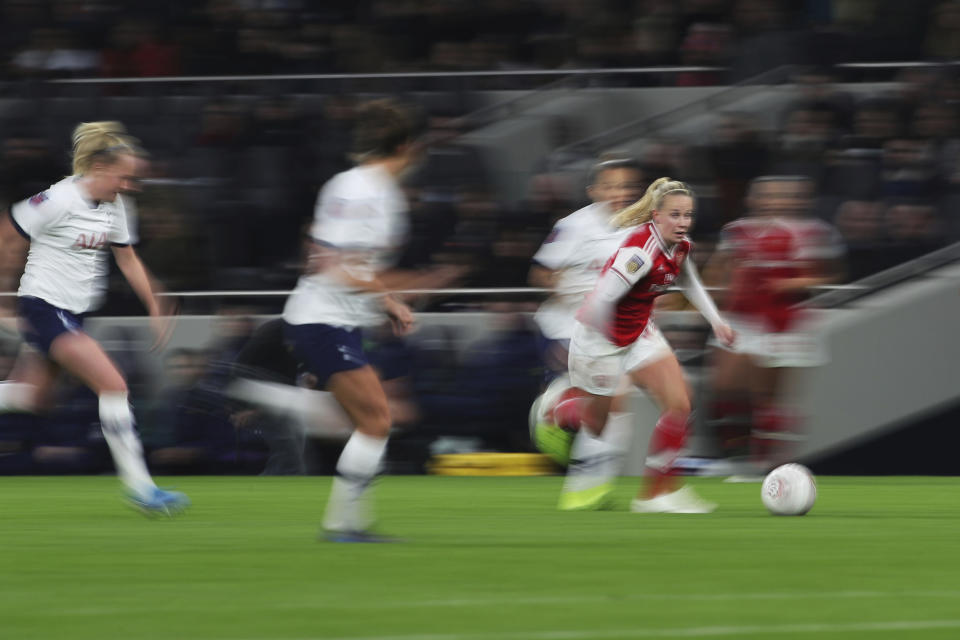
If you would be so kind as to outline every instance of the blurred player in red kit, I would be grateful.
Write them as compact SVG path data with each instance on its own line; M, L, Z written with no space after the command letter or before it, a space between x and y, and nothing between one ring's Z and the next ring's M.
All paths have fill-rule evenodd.
M722 305L739 338L732 346L721 345L714 354L712 419L726 422L747 415L750 425L750 464L747 473L733 476L731 480L753 480L773 466L786 462L795 451L789 444L799 439L797 414L778 399L788 368L816 366L825 361L824 349L804 327L807 317L800 305L815 288L838 280L843 249L838 233L830 225L809 216L815 185L803 176L768 176L754 179L747 197L748 215L725 226L707 274L711 281L727 285Z

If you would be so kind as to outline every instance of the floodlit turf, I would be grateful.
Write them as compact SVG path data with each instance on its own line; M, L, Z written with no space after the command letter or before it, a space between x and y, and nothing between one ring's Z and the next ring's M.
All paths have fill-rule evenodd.
M195 503L188 514L175 520L150 520L121 506L113 478L0 478L0 639L164 639L299 640L330 638L393 640L576 640L632 638L960 638L960 478L819 478L819 502L805 518L767 516L760 503L758 486L694 480L698 492L721 505L714 515L634 515L625 511L637 480L624 478L617 493L619 511L563 513L554 510L560 478L388 477L376 487L383 531L407 539L400 545L323 544L315 539L329 478L179 478L169 483L188 493Z

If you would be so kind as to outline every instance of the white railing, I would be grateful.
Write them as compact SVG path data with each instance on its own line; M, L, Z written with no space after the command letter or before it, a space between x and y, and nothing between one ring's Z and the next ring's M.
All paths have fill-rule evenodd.
M169 83L273 81L326 80L370 80L393 79L501 77L581 76L586 75L636 75L723 71L725 67L703 66L662 66L656 67L604 68L497 70L416 72L341 74L278 74L244 75L190 76L94 78L67 78L48 80L52 84L106 84L129 83Z

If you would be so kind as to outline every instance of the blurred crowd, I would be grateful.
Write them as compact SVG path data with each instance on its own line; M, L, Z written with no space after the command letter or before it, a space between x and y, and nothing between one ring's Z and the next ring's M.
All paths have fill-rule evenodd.
M953 0L923 0L907 3L896 0L567 0L333 0L321 2L302 0L172 0L165 2L121 2L114 0L3 0L0 33L6 46L2 60L8 76L157 76L223 74L370 72L441 70L536 69L674 64L731 66L734 79L783 64L956 57L960 40L960 10ZM697 75L684 80L698 83Z
M0 0L3 91L0 113L0 207L37 193L66 173L68 133L78 121L111 118L122 120L152 153L148 178L138 199L138 252L170 290L291 289L300 269L299 249L320 184L349 165L350 128L361 96L351 92L222 94L215 89L142 95L112 88L40 97L18 92L32 80L60 77L455 70L677 64L724 65L730 73L671 75L678 84L716 83L741 78L781 64L894 59L954 60L960 50L960 1L702 0L515 1L492 2L233 0L146 2ZM857 279L960 239L960 82L954 66L906 69L893 88L870 94L846 92L826 65L794 77L797 97L781 111L775 130L761 129L750 113L719 113L713 131L698 141L650 138L638 158L647 181L669 174L692 184L698 193L697 260L705 260L720 226L742 215L747 184L760 174L810 175L818 186L814 215L837 226L847 245L847 280ZM556 171L550 158L529 182L525 199L509 205L492 181L485 157L460 136L470 130L462 117L476 107L461 91L440 91L409 97L421 106L426 154L405 185L411 206L411 236L399 266L468 265L463 287L524 287L532 257L555 220L586 204L584 171ZM382 344L384 357L397 372L396 397L410 400L407 429L391 444L415 461L438 436L479 437L489 447L524 448L527 407L540 382L535 331L522 313L534 305L439 297L417 302L421 309L478 308L501 311L503 327L467 350L452 331L434 329L408 344ZM223 380L253 325L242 321L206 349L168 354L163 389L151 388L135 361L123 364L133 387L151 462L162 469L236 471L291 469L275 461L277 437L267 418L251 419L223 397ZM40 417L4 416L0 436L0 472L99 470L110 463L99 434L96 399L82 390L64 388L53 413ZM108 299L105 315L140 313L140 305L122 282ZM14 257L0 253L0 288L15 290ZM247 311L276 312L279 300ZM1 358L10 366L10 346Z
M331 474L349 431L349 423L328 395L310 396L310 410L297 410L299 399L290 393L310 385L276 340L254 332L264 320L250 315L250 307L224 307L214 320L212 338L201 346L166 350L159 371L153 365L155 357L142 349L143 335L120 321L101 335L107 351L124 369L148 464L155 473L176 474L190 473L290 475L308 473ZM365 333L364 348L384 382L394 421L387 464L390 473L421 473L432 453L482 449L509 451L531 450L526 424L531 399L538 394L544 373L538 357L536 329L518 307L503 305L494 308L495 322L478 336L458 325L429 325L403 341L386 331ZM65 378L57 385L50 410L36 414L6 413L0 416L0 475L98 473L111 470L111 458L100 428L97 396L74 380ZM20 343L15 333L0 333L0 374L8 375ZM271 384L267 391L276 401L264 403L237 391L240 382Z

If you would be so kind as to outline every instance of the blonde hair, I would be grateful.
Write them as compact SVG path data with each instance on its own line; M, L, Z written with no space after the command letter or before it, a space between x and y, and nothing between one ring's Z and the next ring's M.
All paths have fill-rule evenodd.
M127 133L122 123L115 121L83 122L75 128L72 135L73 147L73 155L72 166L74 175L82 175L89 171L96 160L101 159L112 163L118 154L125 154L142 155L137 139Z
M673 180L668 177L661 177L650 184L641 199L617 213L612 220L613 226L620 228L632 227L645 223L651 219L653 211L659 208L665 196L676 194L686 195L692 198L694 194L685 183Z

